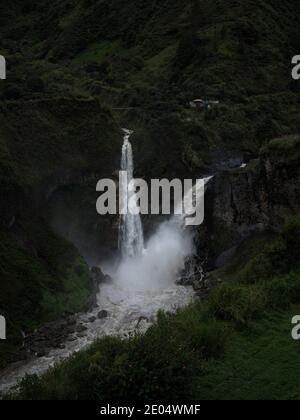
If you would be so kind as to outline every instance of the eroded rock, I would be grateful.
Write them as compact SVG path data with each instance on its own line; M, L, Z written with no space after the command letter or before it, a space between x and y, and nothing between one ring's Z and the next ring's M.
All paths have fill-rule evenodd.
M98 314L98 319L104 319L108 317L108 312L105 310L101 310Z

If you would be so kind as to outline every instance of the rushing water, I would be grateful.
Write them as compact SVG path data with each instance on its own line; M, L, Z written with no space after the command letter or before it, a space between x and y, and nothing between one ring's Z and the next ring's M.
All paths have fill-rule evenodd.
M127 180L123 177L121 186L122 201L125 206L126 214L121 216L120 225L119 246L123 258L136 257L143 255L144 245L144 238L142 224L140 214L136 215L131 214L128 208L130 200L134 192L129 190L128 186L133 179L134 172L134 168L132 146L129 140L131 133L129 130L124 130L124 141L122 149L121 166L121 170L127 174Z
M50 368L91 344L98 338L105 336L118 336L122 337L129 336L136 332L145 332L154 321L158 310L163 309L167 311L172 312L179 308L188 304L193 299L193 292L192 288L173 285L163 290L150 290L139 291L127 290L117 284L106 284L101 287L101 292L98 296L98 302L99 308L90 313L82 314L78 314L77 321L87 327L83 337L75 333L76 341L65 341L65 349L52 349L47 356L39 358L33 357L29 360L11 365L6 369L0 373L0 394L7 391L14 386L23 378L27 375L37 374L40 375L46 372ZM104 319L98 319L97 316L100 308L108 311L108 317ZM96 321L92 323L88 321L91 316L96 317Z
M92 343L95 339L108 335L129 336L137 331L144 332L154 321L159 309L172 312L179 308L188 304L193 299L194 293L192 287L184 287L176 285L178 274L184 267L185 261L193 252L193 236L190 230L184 228L183 219L174 218L163 223L147 242L145 253L142 224L140 217L124 216L120 223L120 245L123 257L117 270L113 269L108 266L107 271L113 278L112 282L101 285L101 291L97 298L98 307L90 313L77 315L77 322L86 326L87 330L83 333L75 333L65 343L65 349L52 349L47 356L39 358L33 357L29 360L11 365L0 374L0 393L6 391L17 384L27 374L41 374L45 372L51 367ZM133 157L132 148L129 140L130 132L126 130L122 152L122 158L121 167L128 172L128 178L133 180ZM108 317L104 319L98 319L97 315L100 309L108 311ZM94 322L90 322L91 317L97 318Z

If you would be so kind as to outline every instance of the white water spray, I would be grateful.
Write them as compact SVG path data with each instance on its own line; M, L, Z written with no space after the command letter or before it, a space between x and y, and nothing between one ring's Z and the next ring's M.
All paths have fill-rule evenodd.
M117 272L116 279L121 287L132 292L146 290L152 291L165 289L175 284L179 274L184 268L186 258L193 254L193 236L191 232L181 230L180 224L174 222L173 219L162 224L149 240L146 247L144 254L135 258L126 258L122 260Z
M129 190L128 186L133 179L134 168L132 147L129 139L132 132L128 130L124 130L125 135L122 149L121 166L121 170L127 172L127 179L122 180L123 184L120 188L123 194L122 201L126 205L127 209L126 214L121 216L119 235L119 246L123 258L130 258L142 256L144 249L144 238L142 224L140 215L133 215L128 209L128 204L134 192Z
M111 268L108 270L114 281L101 285L101 292L98 296L98 306L91 313L78 315L78 322L84 324L87 328L85 332L73 337L64 343L65 349L54 349L45 357L31 359L20 365L10 367L0 376L0 392L8 390L27 374L42 374L50 367L90 344L96 339L108 335L130 335L136 331L145 332L155 320L157 312L161 309L170 312L188 304L193 299L194 293L192 287L185 287L176 285L176 280L185 266L186 258L190 257L194 252L192 228L187 228L184 222L185 216L175 216L162 224L149 240L146 245L146 251L143 252L144 244L141 218L130 218L130 212L127 216L122 219L120 227L120 241L123 257L118 269ZM122 169L128 171L129 177L133 178L133 158L131 146L129 141L130 133L126 131L122 153ZM99 308L108 312L108 317L104 319L98 319ZM90 322L91 317L96 321Z
M149 240L144 251L143 229L140 216L132 216L129 211L126 216L122 216L120 224L120 230L119 245L122 252L122 260L118 268L117 272L112 274L119 287L128 292L147 291L158 291L174 286L180 272L184 269L186 259L194 253L193 234L191 229L186 229L184 221L187 213L181 216L175 216L162 224ZM129 139L131 133L126 129L122 151L122 160L121 164L122 170L127 171L128 177L128 184L133 178L133 156L132 149ZM130 199L130 193L127 189L127 195L124 199L127 206ZM126 186L121 189L126 191ZM186 208L189 212L191 208Z
M212 177L203 180L203 183L197 183L195 187L183 198L184 208L184 214L180 216L175 216L161 224L157 231L151 237L144 248L143 230L140 216L135 216L128 214L122 217L120 225L120 236L119 240L122 253L122 259L117 272L111 273L117 285L128 293L147 291L151 292L164 290L174 286L180 274L184 270L186 260L194 254L194 234L192 229L186 227L185 221L186 217L191 215L193 204L196 194L199 202L204 199L204 190L203 185L207 183ZM132 149L129 139L131 133L126 129L122 151L122 170L126 170L128 174L128 184L133 178L133 156ZM131 196L129 192L125 198L127 206ZM122 190L126 190L125 186Z

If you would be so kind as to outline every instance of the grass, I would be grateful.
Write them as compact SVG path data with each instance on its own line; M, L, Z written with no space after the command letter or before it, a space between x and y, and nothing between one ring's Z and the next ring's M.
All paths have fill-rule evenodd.
M109 1L71 0L43 0L41 7L34 2L27 3L24 11L17 3L0 9L0 35L11 66L8 80L0 86L0 216L7 224L16 213L25 211L25 219L32 216L39 230L45 227L28 203L42 200L41 189L65 180L71 173L73 183L92 173L108 176L118 164L121 137L111 113L103 105L135 108L119 117L121 122L135 129L134 143L137 173L146 178L193 176L207 169L215 150L221 148L258 153L263 144L272 158L298 159L299 137L289 135L300 132L299 101L299 85L291 81L289 64L291 56L299 51L299 42L293 33L300 23L298 9L287 0L274 3L270 0L180 1L151 2L147 0ZM289 277L286 268L294 265L288 258L285 267L275 263L284 261L288 249L272 247L257 257L244 253L252 260L243 271L237 262L226 274L219 272L217 277L238 283L214 293L210 305L209 328L204 327L205 310L191 307L173 317L162 317L146 337L127 342L116 339L100 342L88 353L84 353L51 372L43 381L29 379L26 386L33 395L75 398L109 396L112 390L118 396L131 392L140 396L191 396L197 361L208 369L219 363L221 379L223 361L224 376L236 362L245 372L239 373L241 390L247 382L256 387L247 374L247 369L256 378L255 363L264 364L256 359L256 350L268 365L267 353L262 353L264 333L257 335L257 345L253 345L254 329L269 327L267 340L273 339L280 349L280 336L286 328L276 331L280 315L288 317L287 307L291 299L291 286L297 279ZM33 328L39 321L56 316L66 307L77 308L86 297L81 257L73 253L65 269L60 268L70 249L63 240L54 241L51 233L36 233L17 213L18 233L0 231L0 303L16 322L14 333L19 333L20 327ZM198 96L221 100L220 106L200 115L190 112L188 101ZM210 246L216 256L224 244L231 241L231 232L220 230L220 234ZM293 395L274 373L279 392L265 383L265 390L276 395ZM44 81L44 89L33 92L27 80L32 77ZM225 348L222 328L229 325L233 332L227 352ZM214 395L208 388L219 383L214 371L206 382L207 397ZM272 372L259 378L259 385L272 379ZM230 396L236 392L233 381L224 393ZM270 347L280 362L280 373L284 373L284 360ZM285 341L288 356L294 357L292 350ZM295 251L300 246L296 243L288 248ZM243 352L250 358L243 363ZM269 312L275 307L279 314Z
M254 322L249 330L243 331L233 330L227 344L225 353L221 359L205 361L201 364L201 373L198 377L194 399L199 400L300 400L300 349L299 342L294 341L291 336L292 325L291 321L293 316L300 313L300 305L291 307L288 311L265 313L262 319Z
M133 337L129 339L113 338L104 338L93 344L89 349L74 355L68 360L50 370L40 378L34 376L25 378L22 382L20 392L10 394L5 398L14 399L59 399L74 400L78 399L99 400L108 400L112 398L123 398L154 401L158 399L166 401L176 397L197 400L300 400L300 354L299 342L294 341L291 336L292 325L291 320L300 310L299 304L290 306L286 309L274 311L266 310L260 312L258 317L253 319L247 327L238 326L230 321L222 321L210 316L206 304L194 303L172 315L160 313L157 322L145 335Z
M128 339L116 338L104 338L96 342L87 350L74 355L68 360L50 370L40 378L36 376L25 378L20 385L20 390L6 397L12 399L81 399L104 400L122 398L145 400L168 400L172 398L184 398L193 400L268 399L300 399L300 379L299 344L291 338L291 320L300 310L300 273L297 252L292 253L291 248L298 248L299 217L288 222L272 248L269 244L261 251L265 257L258 261L256 256L251 260L257 263L249 265L247 278L221 284L211 292L207 302L197 301L173 314L159 313L157 321L144 335L136 335ZM257 272L256 265L269 266L269 262L274 263L274 270L262 279L252 280Z

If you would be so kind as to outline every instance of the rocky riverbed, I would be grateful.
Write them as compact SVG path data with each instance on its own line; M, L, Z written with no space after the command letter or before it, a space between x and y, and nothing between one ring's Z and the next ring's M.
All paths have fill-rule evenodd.
M184 286L174 285L164 289L152 290L129 291L114 282L108 277L102 277L101 292L97 294L95 306L88 313L76 314L67 314L60 320L46 324L31 335L25 337L22 350L12 357L11 364L1 372L0 383L0 394L8 391L27 375L37 374L41 375L56 364L64 360L74 353L79 351L89 345L98 338L109 335L128 336L137 332L145 332L154 321L159 310L174 311L180 307L187 305L193 298L195 292L191 286ZM94 276L102 273L94 268Z

